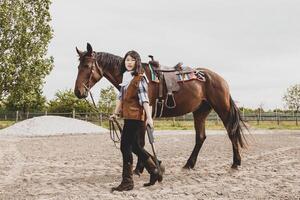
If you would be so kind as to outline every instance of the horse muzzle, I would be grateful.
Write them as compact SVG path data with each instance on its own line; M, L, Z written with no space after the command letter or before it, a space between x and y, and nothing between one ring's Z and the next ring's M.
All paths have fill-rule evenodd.
M76 89L74 91L76 97L80 99L86 98L88 95L88 91L85 89L83 89L83 91Z

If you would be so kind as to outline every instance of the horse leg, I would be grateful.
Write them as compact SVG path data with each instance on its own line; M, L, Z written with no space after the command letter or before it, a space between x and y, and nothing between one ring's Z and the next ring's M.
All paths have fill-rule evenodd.
M233 163L231 167L231 168L236 169L238 169L238 166L242 165L241 164L241 157L240 155L238 143L236 139L232 137L230 137L231 143L232 141L233 155Z
M195 129L196 133L195 145L193 150L189 158L183 168L186 169L190 169L194 168L200 150L206 138L205 129L205 120L211 110L211 106L205 101L203 101L203 102L197 110L193 112L194 122Z
M244 125L244 127L246 127L241 117L238 109L231 97L229 95L229 101L226 103L219 102L213 106L214 109L217 113L221 119L227 131L227 132L232 144L233 154L233 163L231 167L231 168L236 169L241 165L241 159L239 147L244 147L244 141L242 135L242 129L241 125Z

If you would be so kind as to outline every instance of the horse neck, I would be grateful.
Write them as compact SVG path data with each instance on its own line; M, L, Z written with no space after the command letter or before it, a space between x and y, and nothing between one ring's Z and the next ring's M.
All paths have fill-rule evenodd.
M103 72L103 76L119 90L120 88L119 84L122 82L122 74L120 72L120 66L116 65L110 66L104 66L101 64L101 65ZM98 63L101 63L101 60L99 57L97 59Z
M119 84L122 82L122 77L120 73L118 72L115 71L117 70L111 70L110 66L107 70L104 70L104 77L111 83L119 90L120 88ZM115 69L115 68L116 67L112 68Z

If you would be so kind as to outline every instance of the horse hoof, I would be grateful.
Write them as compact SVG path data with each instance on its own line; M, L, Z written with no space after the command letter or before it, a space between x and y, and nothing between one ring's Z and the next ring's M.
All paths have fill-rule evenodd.
M238 165L234 164L232 164L231 169L239 170L238 169Z
M187 165L183 166L184 171L185 170L189 170L194 169L192 167L186 164Z

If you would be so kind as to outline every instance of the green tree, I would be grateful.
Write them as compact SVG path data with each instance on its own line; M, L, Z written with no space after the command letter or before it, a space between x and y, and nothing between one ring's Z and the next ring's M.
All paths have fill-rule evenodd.
M42 87L44 83L44 78L49 74L53 67L53 57L47 57L47 51L48 45L52 37L53 32L49 24L51 20L49 9L51 2L50 0L2 0L0 3L0 84L0 102L5 99L10 108L19 109L25 111L38 107L46 100L42 96Z
M289 109L294 111L296 115L296 123L298 126L298 114L300 107L300 84L297 84L290 86L287 90L284 96L283 95L283 99L285 103L288 108Z
M56 113L60 113L71 112L75 109L76 112L92 112L92 104L82 99L78 99L75 95L73 91L70 88L69 90L59 91L55 94L55 98L48 103L48 112Z
M116 101L117 95L113 86L109 86L109 87L103 89L102 88L100 92L100 96L99 100L98 105L100 112L104 113L108 113L108 114L112 113L116 105Z
M239 107L239 109L240 111L245 113L246 114L256 113L255 112L253 109L245 107Z
M46 107L46 100L45 96L43 96L41 91L36 91L38 92L32 91L27 91L29 92L25 95L19 94L21 93L15 92L11 93L5 100L4 102L5 106L6 109L10 111L22 110L23 112L30 111L44 111ZM16 103L15 99L19 99L21 101L17 101ZM21 97L16 95L22 95Z

